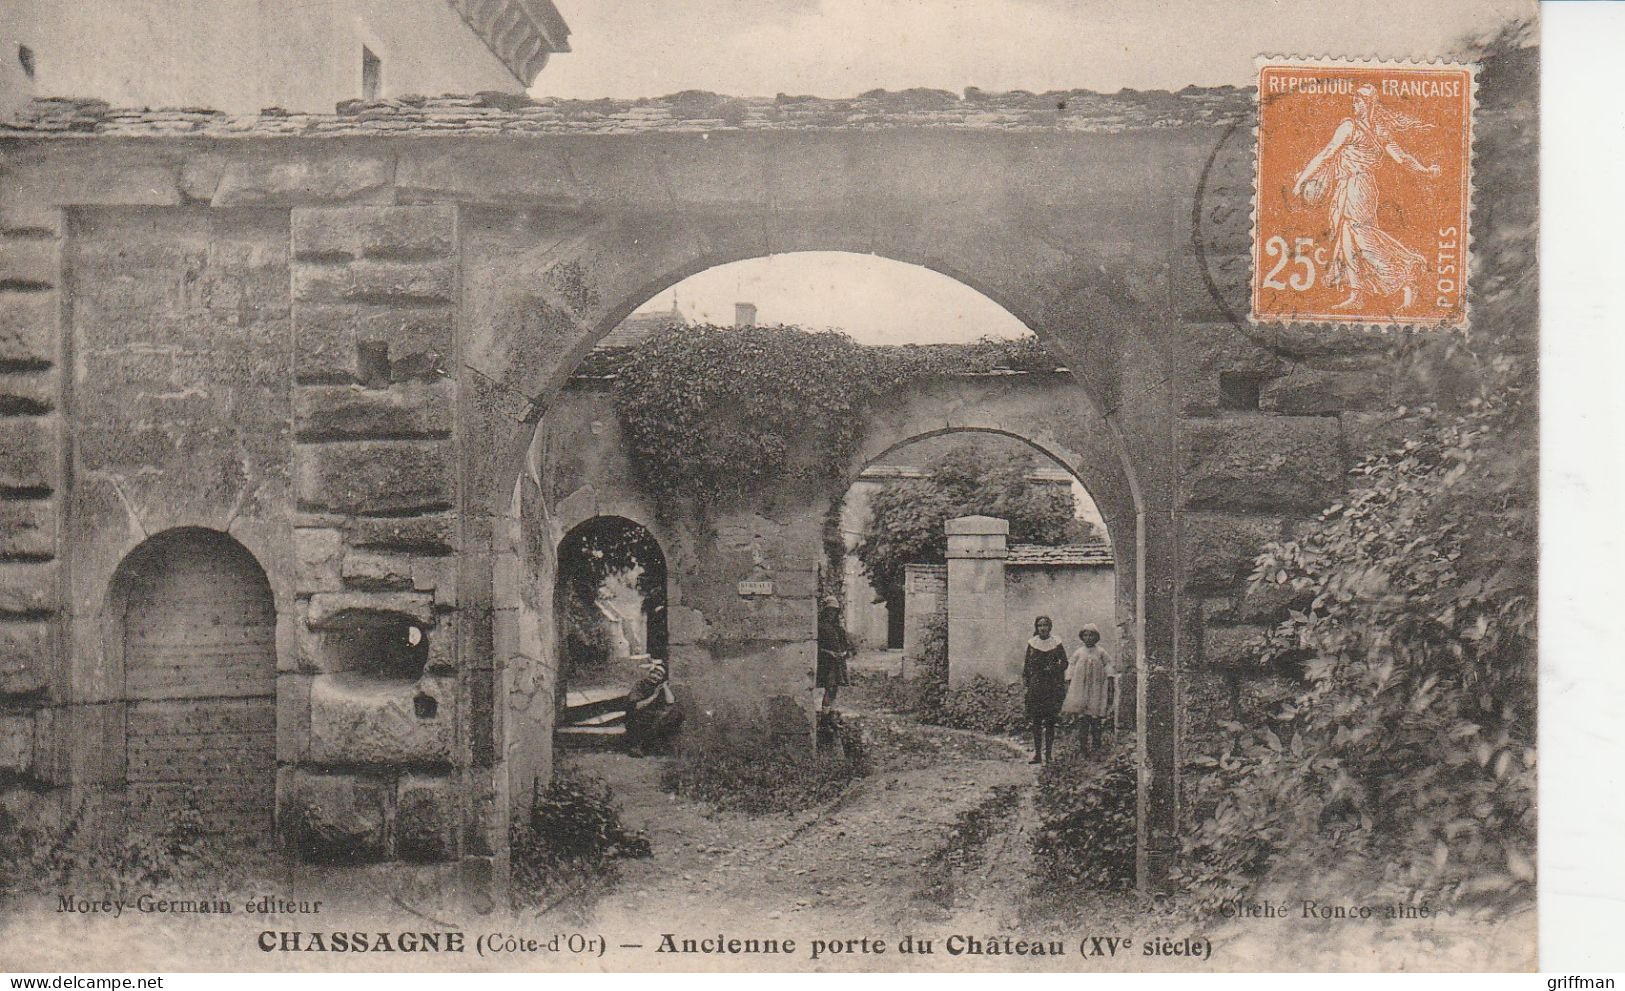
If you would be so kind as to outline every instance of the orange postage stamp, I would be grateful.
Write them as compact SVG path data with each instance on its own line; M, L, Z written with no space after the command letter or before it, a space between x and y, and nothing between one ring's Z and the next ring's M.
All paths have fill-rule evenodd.
M1349 60L1272 59L1260 60L1251 316L1255 322L1339 322L1395 327L1460 328L1466 327L1474 74L1473 65Z

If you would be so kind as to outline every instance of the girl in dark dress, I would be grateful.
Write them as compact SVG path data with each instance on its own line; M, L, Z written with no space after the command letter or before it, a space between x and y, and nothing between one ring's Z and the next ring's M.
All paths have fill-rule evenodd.
M1048 616L1039 616L1034 622L1034 635L1027 644L1022 678L1026 689L1026 711L1033 728L1035 753L1030 763L1039 764L1052 758L1054 733L1066 694L1068 660L1064 642L1052 635L1053 624Z

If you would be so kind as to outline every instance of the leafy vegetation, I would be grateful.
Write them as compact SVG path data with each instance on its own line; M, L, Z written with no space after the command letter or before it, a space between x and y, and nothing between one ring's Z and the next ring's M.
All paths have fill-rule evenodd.
M1132 750L1119 745L1104 758L1085 758L1073 752L1042 767L1039 776L1037 802L1043 825L1034 840L1035 862L1041 879L1052 885L1094 890L1125 890L1135 883L1137 775Z
M515 908L561 909L575 918L586 918L595 902L618 878L619 860L647 858L653 852L643 832L629 829L621 822L621 811L604 780L571 768L560 768L527 817L514 823L511 833L512 881L510 891Z
M124 829L110 834L88 807L82 808L58 831L30 829L4 810L0 810L0 896L29 893L46 894L77 891L132 898L142 893L156 894L183 889L191 896L229 898L251 891L250 875L272 876L279 870L270 851L208 834L195 790L174 817L158 829Z
M1515 29L1490 43L1480 96L1487 118L1501 123L1481 133L1479 184L1501 214L1494 238L1478 238L1472 338L1426 336L1397 345L1392 356L1398 379L1434 401L1404 410L1382 432L1391 438L1358 463L1354 489L1293 540L1271 544L1258 559L1252 585L1283 592L1301 603L1272 634L1259 663L1291 662L1302 671L1302 689L1262 715L1221 725L1193 762L1190 831L1185 842L1182 880L1208 900L1236 897L1271 877L1316 878L1351 896L1362 882L1385 897L1489 908L1521 903L1533 895L1535 829L1536 418L1534 217L1520 211L1534 177L1529 128L1507 124L1527 113L1534 63Z
M963 515L988 515L1009 521L1011 542L1054 545L1082 541L1094 536L1091 525L1076 518L1074 499L1068 486L1034 483L1029 477L1036 463L1032 454L1016 451L992 455L982 446L961 443L931 460L926 466L929 477L889 482L871 497L861 539L854 551L874 588L883 596L900 593L906 565L912 563L943 563L946 559L945 522Z
M1273 632L1264 660L1300 658L1307 686L1261 726L1231 725L1227 744L1209 756L1195 796L1199 813L1188 851L1200 867L1191 879L1221 897L1233 894L1257 873L1304 849L1370 864L1386 885L1419 897L1479 900L1526 894L1533 883L1535 728L1535 541L1532 492L1534 437L1529 391L1506 360L1490 360L1485 393L1459 414L1426 409L1409 418L1411 436L1398 450L1369 459L1357 469L1364 484L1298 540L1270 545L1259 558L1254 584L1288 587L1311 598Z
M661 770L661 786L672 793L709 803L719 809L755 814L801 811L837 798L853 781L870 773L860 735L840 726L833 731L840 735L839 745L813 750L803 734L787 736L770 732L764 721L747 714L723 710L687 726L673 757Z
M864 346L835 331L811 332L788 326L726 327L703 325L672 328L655 334L613 363L615 407L640 471L637 479L667 512L686 506L701 512L793 480L835 481L846 471L864 432L869 409L908 384L933 377L1007 369L1054 370L1056 363L1035 339L985 340L969 345Z
M948 681L948 648L946 611L940 610L927 619L922 637L923 655L917 673L907 679L889 677L883 674L859 675L865 698L878 707L912 715L922 723L998 735L1024 735L1028 729L1023 685L1001 683L979 675L956 687L950 687Z

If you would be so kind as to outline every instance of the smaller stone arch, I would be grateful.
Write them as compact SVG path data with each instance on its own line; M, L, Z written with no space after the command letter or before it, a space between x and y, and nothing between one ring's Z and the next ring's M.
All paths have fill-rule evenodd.
M1135 658L1141 638L1140 518L1134 482L1120 454L1119 442L1068 373L956 376L930 383L876 412L832 499L840 499L862 471L896 449L926 438L956 433L990 433L1018 440L1078 479L1095 502L1104 523L1115 560L1117 646L1125 660Z
M597 515L577 523L566 532L556 548L557 573L552 587L558 670L555 686L559 715L555 732L565 737L591 735L600 729L611 735L616 728L619 699L636 677L639 667L653 658L671 664L668 618L668 569L666 553L650 528L623 516Z
M107 591L108 655L124 708L124 792L131 825L156 829L184 814L196 814L203 832L259 841L272 835L276 785L276 609L270 581L254 555L227 533L200 527L182 527L155 534L133 549L115 569Z

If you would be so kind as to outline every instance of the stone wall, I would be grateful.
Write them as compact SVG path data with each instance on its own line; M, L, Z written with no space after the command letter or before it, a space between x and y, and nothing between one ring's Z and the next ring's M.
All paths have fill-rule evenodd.
M1101 645L1115 658L1121 658L1116 612L1116 577L1110 561L1087 564L1026 564L1013 557L1007 560L1005 573L1006 625L1003 635L1007 648L1009 681L1018 680L1026 642L1033 632L1033 620L1040 615L1051 616L1055 634L1066 645L1069 656L1079 646L1078 631L1085 622L1095 625L1101 631Z
M1252 554L1338 497L1352 450L1382 431L1383 411L1434 386L1385 381L1384 344L1350 328L1253 328L1244 321L1252 153L1246 95L1135 95L1131 115L954 101L941 107L799 104L751 109L721 127L669 100L656 124L629 126L640 107L461 108L493 125L369 117L164 120L99 111L41 117L0 141L0 700L0 794L43 818L90 794L117 793L119 683L105 661L105 603L114 567L142 540L180 525L226 532L251 552L270 580L277 615L279 824L317 854L337 849L370 857L462 857L474 885L502 876L507 821L551 770L551 533L532 522L564 509L543 488L550 461L532 445L580 359L637 305L692 272L742 258L800 250L864 251L930 267L971 284L1024 320L1064 364L1081 400L1029 411L1020 432L1082 477L1111 529L1137 693L1142 883L1161 877L1177 845L1182 690L1246 668L1248 642L1286 605L1243 594ZM663 537L683 606L672 613L671 640L727 680L811 672L820 512L777 502L722 516L692 543ZM947 382L929 404L878 410L853 472L900 441L955 429L1009 430L990 417L983 387ZM1475 216L1475 241L1495 238L1497 215ZM740 593L740 579L772 580L772 595ZM604 512L601 491L569 512Z
M542 418L532 449L542 491L535 514L519 521L527 532L545 532L553 548L573 526L596 516L620 516L648 528L668 556L668 596L673 618L671 656L673 683L699 707L751 708L775 698L807 705L816 660L814 580L823 558L822 531L837 485L799 480L767 494L751 509L723 508L704 520L658 512L641 484L613 404L613 381L574 377ZM968 438L1040 437L1058 448L1058 436L1090 453L1070 467L1096 479L1112 478L1111 465L1069 378L1039 374L975 376L925 384L892 399L884 415L876 417L863 449L887 449L924 434L926 445L946 446ZM1092 613L1114 649L1118 639L1112 620L1118 592L1112 569L1106 568ZM1042 598L1043 607L1071 617L1078 609L1054 609L1059 595L1014 595L1022 609ZM995 635L1007 654L1025 640L1001 626ZM937 433L948 422L963 426ZM804 452L792 460L811 460Z
M911 564L905 567L904 661L906 670L912 670L924 657L924 641L928 622L936 613L946 611L947 581L947 565Z
M59 804L41 798L69 777L57 753L58 721L49 704L54 690L61 691L59 663L64 624L61 612L63 571L60 526L65 491L63 394L66 357L59 321L63 302L60 254L65 220L57 209L0 190L0 802L5 810L49 824L60 818Z

